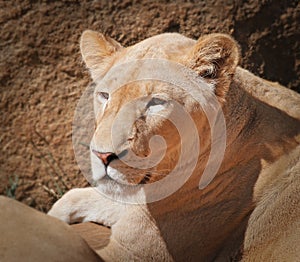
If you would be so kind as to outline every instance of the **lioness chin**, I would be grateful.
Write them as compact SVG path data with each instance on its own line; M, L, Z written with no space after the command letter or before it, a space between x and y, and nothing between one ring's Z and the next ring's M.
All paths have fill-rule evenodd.
M80 46L83 59L89 69L95 84L94 101L96 128L91 144L91 159L93 176L103 194L92 188L72 189L54 204L49 214L69 223L91 221L113 227L109 245L96 252L107 261L300 261L300 146L300 95L279 85L262 79L239 67L239 46L229 35L213 34L202 36L196 41L175 33L168 33L155 36L127 48L123 47L115 40L93 31L85 31L81 38ZM136 61L161 59L166 65L175 63L190 70L204 83L204 87L189 87L203 95L201 103L177 85L148 78L143 81L134 81L137 75L143 74L144 66L126 67ZM213 144L212 125L202 106L210 103L209 96L215 96L222 111L227 130L220 130L226 134L226 147L221 164L211 182L199 190L199 182L209 160ZM141 188L158 183L168 177L181 158L182 148L186 150L184 162L176 175L183 176L188 172L190 163L195 163L189 176L175 192L155 201L147 201L149 197L145 189L143 203L137 204L112 200L115 195L122 201L123 188ZM177 104L190 117L182 117L183 124L189 118L194 124L197 134L196 138L188 128L179 131L172 120ZM123 70L104 87L101 81L118 66ZM113 91L110 86L122 76L126 83ZM165 145L158 143L151 145L151 138L156 135L163 137ZM148 158L156 153L162 155L161 159ZM155 75L157 69L154 64L149 71ZM125 161L126 157L135 161L131 166ZM147 158L149 166L139 165Z

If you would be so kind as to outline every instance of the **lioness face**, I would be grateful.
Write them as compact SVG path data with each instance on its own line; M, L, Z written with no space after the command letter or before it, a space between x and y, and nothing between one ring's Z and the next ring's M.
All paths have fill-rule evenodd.
M168 174L173 167L173 163L176 163L180 149L180 137L176 129L167 117L172 113L174 106L174 101L163 89L160 83L144 82L145 83L129 84L119 89L112 93L104 92L101 87L97 87L95 92L96 124L96 128L91 145L93 152L92 156L93 174L100 178L105 175L114 180L120 183L131 184L149 183L158 180ZM113 153L103 157L103 153ZM164 143L155 135L163 138Z
M181 89L171 84L150 79L141 81L134 81L134 76L143 73L139 65L131 67L125 73L121 71L107 82L102 81L111 71L113 67L125 68L128 63L143 59L162 59L182 64L192 69L211 86L210 92L224 95L229 84L232 73L231 67L235 68L238 58L233 58L227 49L234 50L233 54L237 56L237 47L231 38L217 34L210 49L206 44L210 39L204 39L197 42L177 34L165 34L150 38L132 47L124 48L118 43L111 39L92 31L85 31L81 39L81 50L83 58L91 73L95 83L94 104L96 123L96 129L91 144L91 153L93 177L96 180L102 179L113 180L122 184L146 184L162 179L176 166L181 151L182 143L191 138L187 127L185 134L180 134L171 119L175 115L181 115L183 124L186 118L185 113L196 117L202 114L199 105ZM119 78L125 78L125 84L113 90L109 84ZM226 61L221 59L226 55ZM214 59L218 59L218 63L215 63ZM223 69L220 73L216 69ZM220 96L220 100L224 98Z

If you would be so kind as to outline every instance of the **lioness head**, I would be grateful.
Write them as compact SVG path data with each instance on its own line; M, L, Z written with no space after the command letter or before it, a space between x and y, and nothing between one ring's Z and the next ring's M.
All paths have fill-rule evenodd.
M182 152L182 144L192 140L189 150L193 150L193 135L190 131L189 122L193 120L198 131L204 132L207 128L201 125L203 119L203 112L197 101L177 85L155 79L146 78L139 81L135 81L147 70L155 75L162 68L155 64L160 59L168 72L168 62L181 65L192 71L207 84L205 89L199 91L214 94L222 104L224 100L238 61L238 48L235 42L231 37L221 34L213 34L201 37L197 42L178 34L168 33L149 38L135 45L125 48L113 39L93 31L85 31L82 36L80 46L83 59L89 69L95 85L94 100L94 107L96 122L96 128L91 144L91 152L93 176L95 180L104 179L111 179L124 184L146 184L159 180L167 175L175 167ZM172 119L179 114L182 119L181 123L185 131L181 133ZM189 158L193 158L193 151L184 153L189 154ZM123 83L117 88L111 88L117 83ZM209 132L198 136L206 136L209 141Z

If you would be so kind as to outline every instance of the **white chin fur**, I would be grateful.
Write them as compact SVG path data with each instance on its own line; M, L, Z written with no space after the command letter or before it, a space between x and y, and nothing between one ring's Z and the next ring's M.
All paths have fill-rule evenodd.
M124 175L117 170L109 166L107 168L107 172L108 176L109 176L114 180L122 184L122 183L126 184L126 180Z
M97 182L101 179L106 175L105 166L103 164L94 153L91 153L91 158L92 176L93 180Z

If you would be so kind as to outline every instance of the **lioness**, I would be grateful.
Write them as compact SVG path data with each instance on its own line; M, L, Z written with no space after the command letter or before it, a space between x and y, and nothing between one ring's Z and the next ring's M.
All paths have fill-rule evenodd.
M69 223L88 221L98 222L111 227L112 233L109 245L97 253L107 261L300 261L300 146L300 95L277 84L266 81L239 67L239 46L229 35L213 34L202 36L196 41L176 33L167 33L155 36L127 48L123 47L115 40L93 31L84 31L80 44L82 56L96 84L94 103L96 118L96 129L91 143L93 176L103 193L120 195L124 184L128 187L153 185L166 178L179 160L182 147L188 144L185 162L180 171L183 177L191 161L197 160L191 175L176 192L161 199L147 202L147 191L144 203L138 204L112 200L93 188L74 189L65 194L50 210L49 214ZM221 106L226 126L226 146L223 160L212 181L199 189L199 182L209 159L212 143L212 126L199 101L174 84L149 79L144 81L130 81L144 69L138 66L125 75L127 84L111 93L109 84L119 80L117 75L106 87L99 83L118 64L126 74L126 64L142 59L157 59L177 63L193 71L206 86L197 90L204 95L202 103L208 105L207 95L214 95ZM131 149L138 162L148 157L155 147L149 145L152 135L160 135L165 140L164 155L156 165L145 168L136 168L121 161ZM177 102L193 120L199 137L189 134L189 128L181 133L170 119ZM193 141L199 138L202 147L195 149ZM113 124L118 117L118 125ZM156 70L154 65L151 70Z

